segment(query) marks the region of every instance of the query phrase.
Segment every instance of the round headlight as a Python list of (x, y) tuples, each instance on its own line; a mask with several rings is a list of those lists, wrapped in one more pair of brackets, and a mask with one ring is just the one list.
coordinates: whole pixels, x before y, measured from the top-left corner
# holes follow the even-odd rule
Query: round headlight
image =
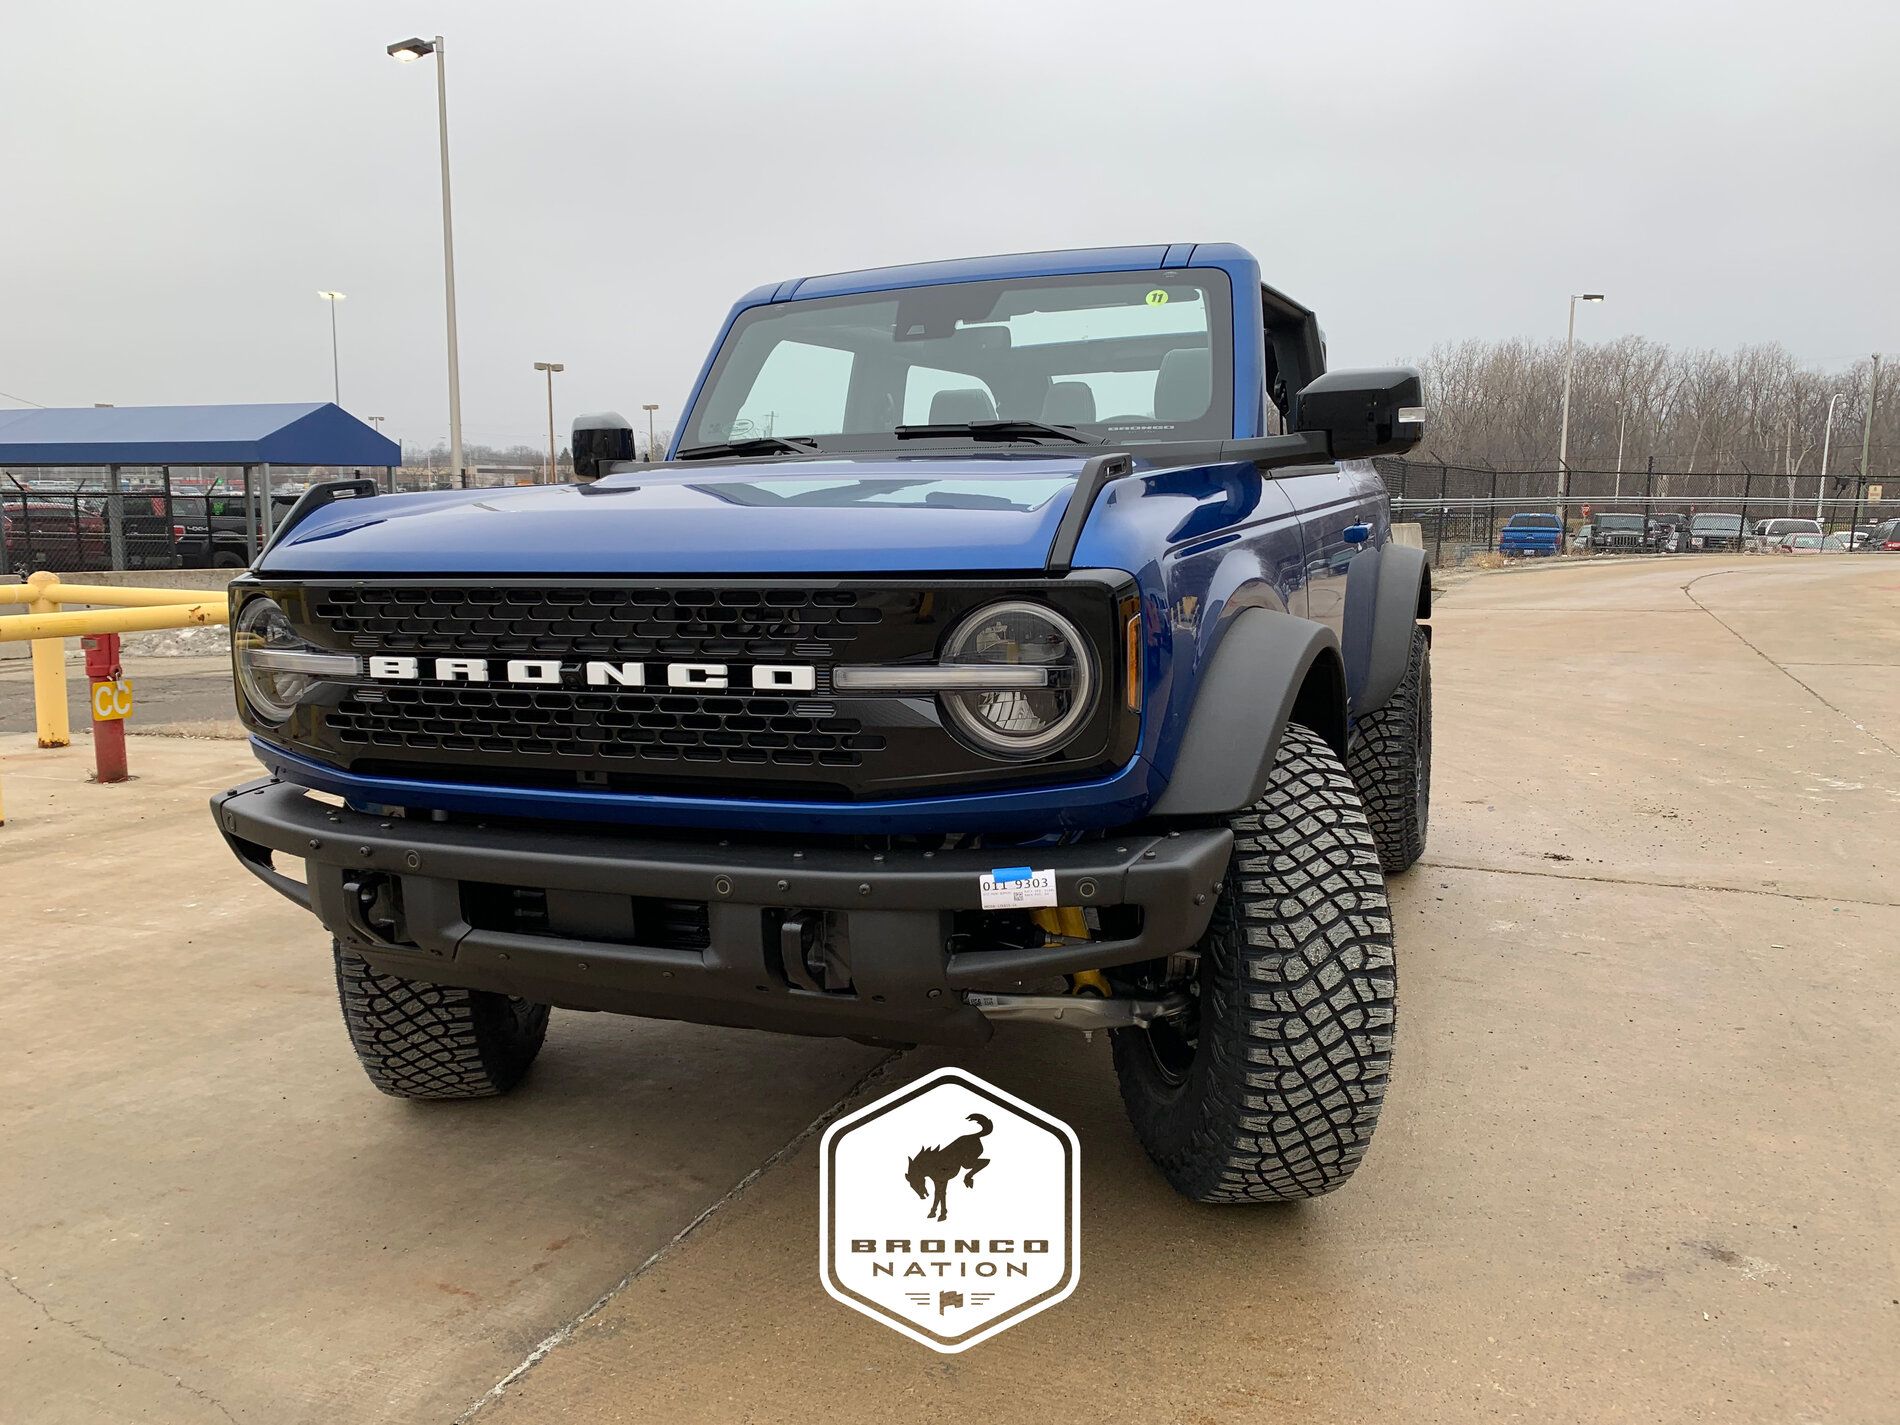
[(308, 652), (311, 646), (296, 633), (283, 609), (268, 597), (258, 597), (244, 605), (233, 631), (233, 645), (238, 681), (251, 710), (266, 722), (284, 723), (315, 679), (308, 673), (280, 666), (299, 660), (281, 658), (282, 654)]
[(1074, 737), (1091, 712), (1096, 694), (1093, 663), (1083, 636), (1070, 621), (1047, 607), (1020, 600), (988, 605), (964, 620), (951, 634), (941, 654), (944, 665), (1022, 670), (1006, 681), (1021, 679), (1021, 685), (941, 694), (952, 723), (983, 752), (1004, 757), (1031, 757), (1051, 752)]

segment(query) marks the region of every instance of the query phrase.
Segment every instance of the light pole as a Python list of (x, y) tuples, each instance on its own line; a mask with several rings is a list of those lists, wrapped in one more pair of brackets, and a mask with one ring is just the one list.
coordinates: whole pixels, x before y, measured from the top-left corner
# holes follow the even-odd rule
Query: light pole
[(339, 375), (336, 312), (338, 303), (346, 299), (345, 294), (335, 291), (327, 291), (318, 292), (319, 297), (325, 300), (329, 307), (332, 336), (333, 376), (333, 403), (340, 405), (340, 379)]
[(1618, 444), (1615, 469), (1615, 484), (1614, 497), (1620, 500), (1620, 488), (1625, 446), (1625, 436), (1627, 420), (1627, 401), (1620, 410)]
[(1831, 441), (1831, 431), (1837, 403), (1843, 399), (1843, 393), (1837, 393), (1830, 396), (1824, 431), (1824, 441), (1814, 519), (1818, 522), (1822, 521), (1823, 501), (1825, 496)]
[(1876, 351), (1872, 356), (1869, 403), (1863, 430), (1863, 445), (1860, 467), (1860, 475), (1863, 482), (1867, 474), (1870, 449), (1871, 429), (1877, 408), (1880, 369), (1882, 354)]
[(1576, 306), (1578, 302), (1599, 303), (1604, 300), (1603, 294), (1586, 294), (1570, 295), (1560, 430), (1558, 509), (1559, 518), (1564, 520), (1568, 493), (1568, 469), (1567, 454), (1568, 428), (1571, 400)]
[(556, 446), (552, 384), (553, 374), (564, 370), (564, 363), (537, 362), (533, 363), (534, 370), (546, 373), (548, 414), (548, 466), (546, 484), (556, 483)]
[(380, 415), (371, 415), (366, 418), (379, 433), (381, 425), (387, 418)]
[(409, 63), (433, 53), (437, 62), (439, 130), (449, 381), (451, 463), (457, 479), (462, 475), (463, 452), (454, 271), (444, 39), (438, 35), (431, 42), (414, 37), (388, 46), (387, 53), (400, 62)]
[(649, 421), (649, 433), (648, 462), (653, 463), (656, 458), (655, 452), (654, 415), (658, 408), (657, 403), (645, 403), (642, 408), (647, 412)]

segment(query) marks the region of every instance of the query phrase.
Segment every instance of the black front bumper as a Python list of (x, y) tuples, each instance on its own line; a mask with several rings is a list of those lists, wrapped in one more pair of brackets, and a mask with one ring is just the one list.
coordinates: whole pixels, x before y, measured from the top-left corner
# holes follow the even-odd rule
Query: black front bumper
[[(1056, 975), (1156, 959), (1193, 946), (1205, 929), (1233, 846), (1226, 828), (1133, 832), (1086, 844), (1038, 849), (921, 851), (726, 842), (564, 828), (377, 817), (320, 801), (296, 785), (263, 778), (212, 798), (212, 813), (234, 852), (260, 879), (316, 914), (336, 937), (384, 972), (577, 1008), (805, 1033), (959, 1045), (987, 1040), (990, 1024), (963, 996), (970, 989), (1003, 989)], [(1117, 937), (1023, 948), (993, 943), (967, 929), (981, 906), (978, 879), (1000, 861), (1054, 870), (1059, 905), (1099, 908)], [(497, 888), (525, 890), (548, 908), (545, 923), (530, 933), (498, 926), (477, 908), (492, 902)], [(637, 906), (651, 902), (684, 914), (696, 933), (658, 937), (646, 944)], [(304, 860), (301, 883), (272, 865), (273, 852)], [(822, 985), (805, 969), (814, 944), (831, 963)]]

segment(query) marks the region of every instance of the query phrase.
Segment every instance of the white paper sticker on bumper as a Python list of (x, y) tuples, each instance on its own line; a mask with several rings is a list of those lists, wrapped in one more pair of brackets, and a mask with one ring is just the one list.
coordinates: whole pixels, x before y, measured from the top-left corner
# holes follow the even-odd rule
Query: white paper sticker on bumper
[(1027, 867), (996, 868), (979, 877), (982, 909), (993, 910), (1057, 906), (1056, 885), (1053, 870), (1038, 870)]

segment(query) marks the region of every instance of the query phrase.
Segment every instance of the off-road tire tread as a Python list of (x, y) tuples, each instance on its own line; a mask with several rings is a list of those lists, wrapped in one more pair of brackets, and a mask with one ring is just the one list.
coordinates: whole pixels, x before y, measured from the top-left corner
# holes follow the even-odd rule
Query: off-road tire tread
[(1140, 1029), (1112, 1033), (1114, 1059), (1131, 1121), (1151, 1158), (1179, 1192), (1203, 1203), (1277, 1202), (1323, 1196), (1345, 1183), (1366, 1154), (1385, 1097), (1395, 1025), (1396, 977), (1390, 913), (1373, 838), (1356, 789), (1332, 748), (1314, 731), (1292, 724), (1281, 741), (1269, 787), (1256, 806), (1232, 818), (1236, 846), (1201, 952), (1199, 1049), (1184, 1083), (1168, 1085)]
[(355, 1053), (372, 1084), (387, 1095), (411, 1100), (454, 1100), (492, 1097), (507, 1093), (522, 1079), (543, 1044), (549, 1016), (548, 1006), (527, 1004), (497, 993), (434, 984), (379, 972), (358, 955), (338, 945), (334, 950), (340, 1005)]
[[(1411, 868), (1424, 854), (1428, 829), (1431, 743), (1429, 642), (1422, 627), (1415, 627), (1407, 669), (1397, 689), (1383, 706), (1355, 720), (1345, 764), (1362, 796), (1385, 872), (1392, 876)], [(1418, 759), (1425, 759), (1424, 797), (1419, 796)]]

